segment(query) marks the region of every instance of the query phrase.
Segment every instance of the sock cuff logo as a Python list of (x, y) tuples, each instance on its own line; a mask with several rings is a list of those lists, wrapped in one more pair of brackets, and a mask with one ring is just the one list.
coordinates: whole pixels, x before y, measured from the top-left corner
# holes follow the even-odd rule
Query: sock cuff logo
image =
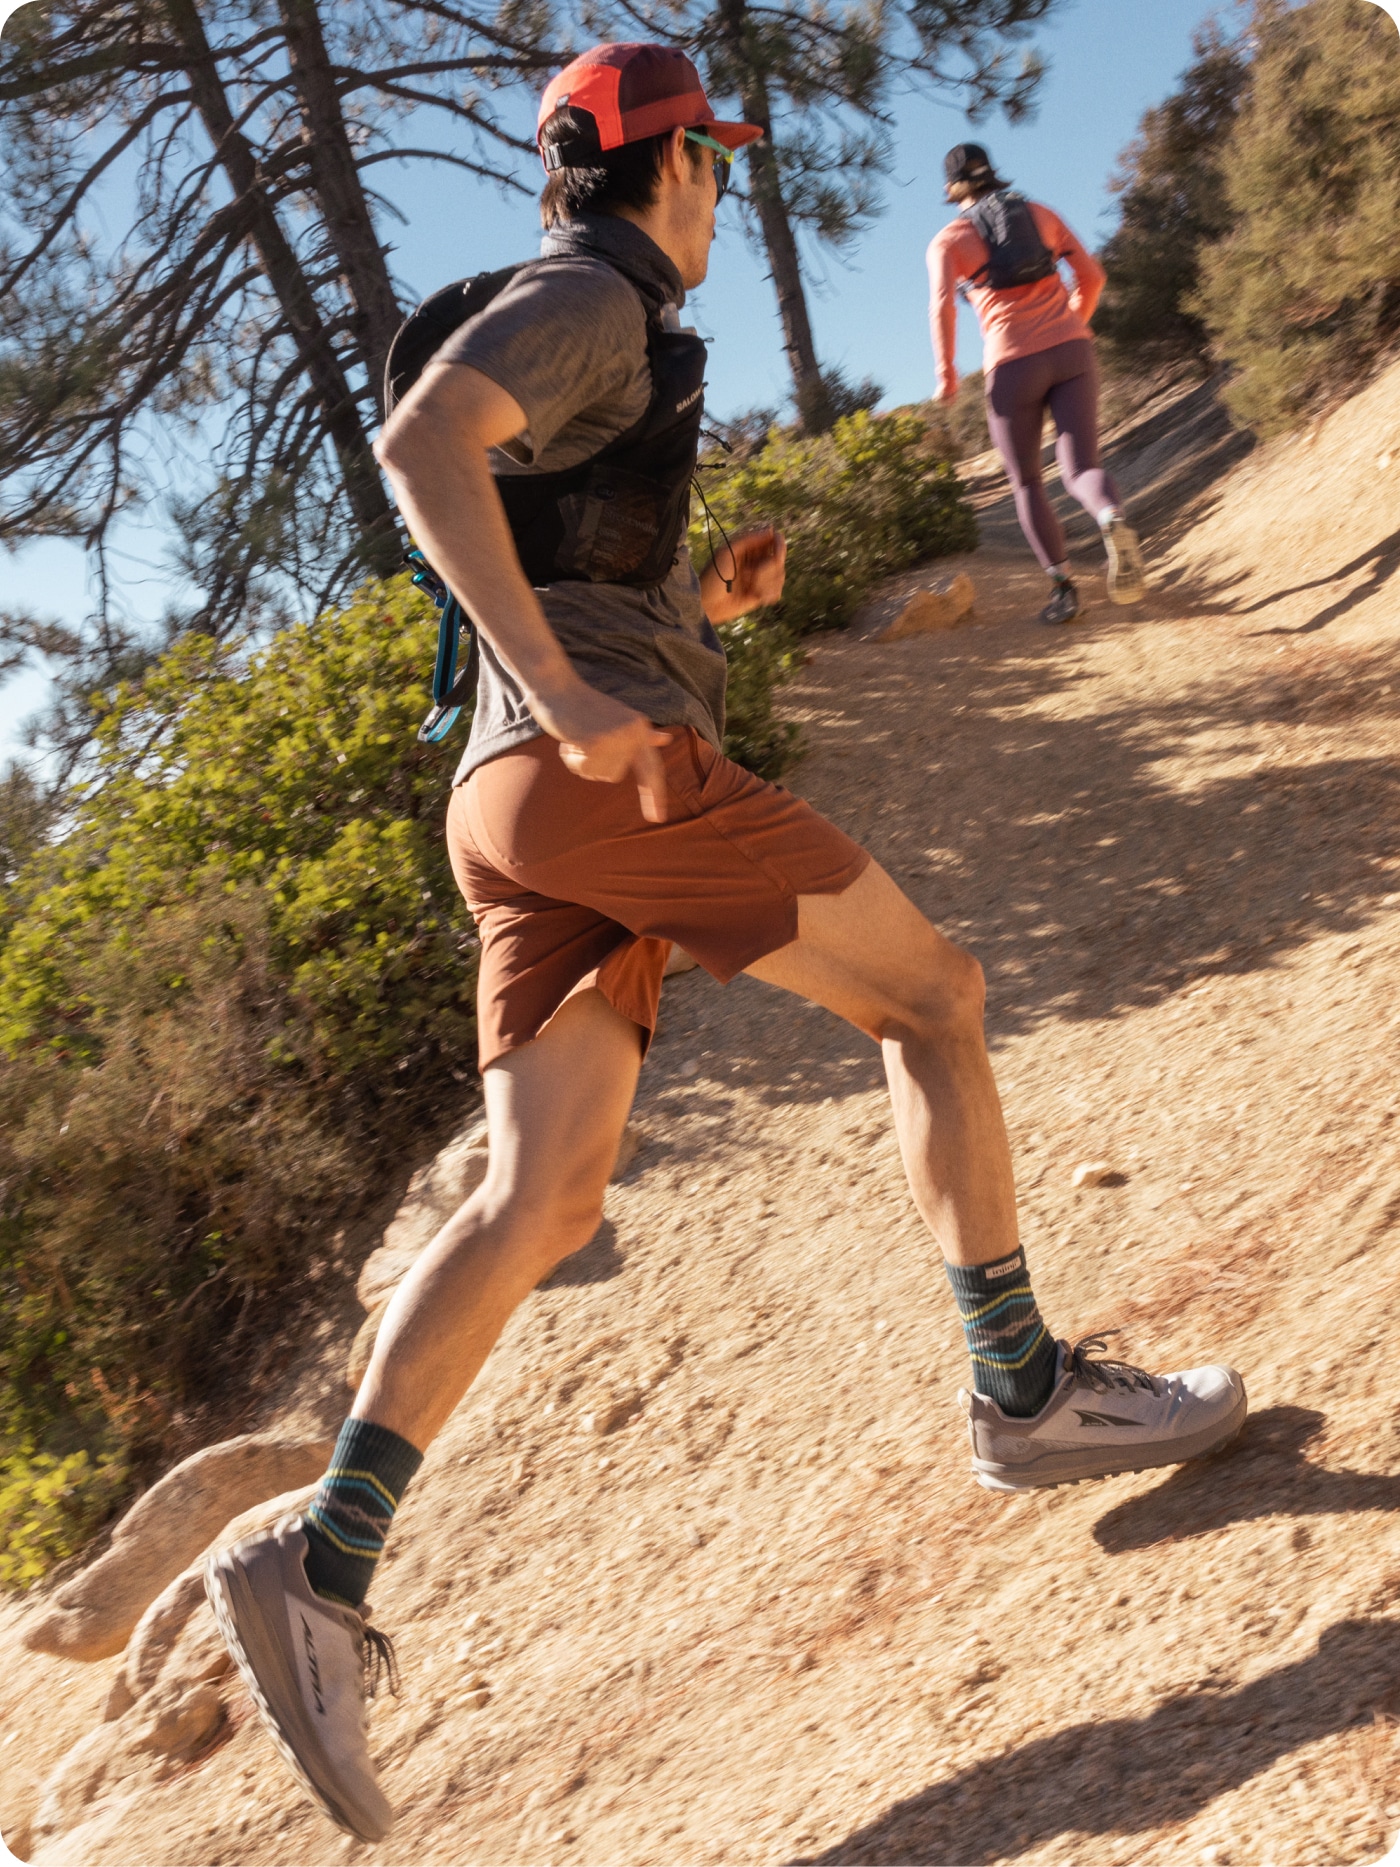
[(1024, 1269), (1024, 1259), (1019, 1251), (1014, 1257), (1001, 1264), (983, 1267), (983, 1275), (989, 1279), (996, 1279), (1003, 1278)]

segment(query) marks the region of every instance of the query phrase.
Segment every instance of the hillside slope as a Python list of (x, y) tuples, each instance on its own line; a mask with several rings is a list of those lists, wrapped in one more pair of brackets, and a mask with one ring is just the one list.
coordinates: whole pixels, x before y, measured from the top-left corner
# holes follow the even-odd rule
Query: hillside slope
[[(400, 1824), (375, 1851), (343, 1839), (300, 1797), (230, 1681), (214, 1747), (182, 1769), (113, 1780), (33, 1856), (43, 1867), (239, 1863), (631, 1863), (1366, 1862), (1400, 1825), (1400, 1427), (1394, 1300), (1400, 1265), (1400, 366), (1306, 436), (1240, 460), (1206, 409), (1121, 444), (1155, 517), (1152, 600), (1055, 634), (1026, 626), (1044, 585), (1012, 538), (995, 482), (981, 483), (987, 543), (963, 563), (979, 585), (978, 626), (882, 646), (854, 632), (822, 643), (789, 698), (813, 748), (794, 785), (871, 847), (923, 907), (987, 967), (990, 1033), (1017, 1159), (1029, 1256), (1047, 1319), (1065, 1335), (1117, 1325), (1116, 1350), (1157, 1367), (1226, 1356), (1246, 1373), (1254, 1414), (1238, 1449), (1205, 1466), (1000, 1502), (972, 1485), (956, 1391), (967, 1369), (944, 1276), (907, 1203), (873, 1048), (833, 1020), (748, 981), (672, 980), (636, 1109), (645, 1145), (610, 1197), (603, 1234), (522, 1307), (485, 1376), (433, 1448), (400, 1516), (374, 1608), (399, 1645), (405, 1695), (374, 1710), (374, 1745)], [(97, 1721), (118, 1661), (65, 1665), (20, 1651), (9, 1611), (0, 1692), (0, 1825), (24, 1853), (44, 1775)], [(1200, 471), (1182, 478), (1163, 433), (1196, 433)], [(1106, 1160), (1125, 1183), (1075, 1193), (1072, 1169)], [(890, 600), (957, 567), (941, 563), (901, 581)]]

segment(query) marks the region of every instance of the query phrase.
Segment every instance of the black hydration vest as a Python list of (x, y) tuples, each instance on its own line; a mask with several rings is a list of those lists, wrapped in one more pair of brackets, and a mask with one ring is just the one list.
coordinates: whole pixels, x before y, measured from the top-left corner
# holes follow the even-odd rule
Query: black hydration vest
[(1028, 199), (1013, 190), (997, 190), (962, 211), (988, 245), (988, 261), (966, 281), (968, 285), (1003, 290), (1036, 282), (1055, 274), (1057, 260), (1043, 242)]
[[(573, 467), (550, 473), (493, 473), (525, 576), (535, 587), (557, 581), (594, 581), (646, 587), (661, 584), (669, 572), (686, 529), (702, 419), (706, 345), (695, 333), (663, 329), (660, 321), (666, 301), (658, 288), (609, 256), (597, 255), (623, 273), (644, 300), (651, 397), (640, 419), (596, 453)], [(454, 332), (485, 309), (520, 273), (560, 263), (564, 255), (520, 263), (454, 283), (427, 298), (400, 327), (386, 360), (384, 394), (386, 417)], [(442, 611), (442, 628), (433, 685), (434, 707), (417, 736), (431, 742), (445, 736), (475, 681), (477, 643), (461, 608), (419, 553), (411, 553), (416, 582), (430, 590)], [(454, 677), (459, 628), (471, 634), (469, 661), (461, 678)]]
[[(647, 307), (647, 357), (653, 387), (643, 416), (594, 455), (573, 467), (550, 473), (495, 473), (495, 479), (525, 574), (533, 585), (578, 579), (649, 587), (665, 580), (686, 529), (702, 419), (706, 345), (696, 334), (662, 329), (663, 298), (655, 288), (624, 271)], [(430, 297), (403, 323), (386, 362), (385, 407), (387, 414), (455, 331), (486, 308), (520, 273), (561, 263), (562, 259), (531, 260), (453, 284)]]

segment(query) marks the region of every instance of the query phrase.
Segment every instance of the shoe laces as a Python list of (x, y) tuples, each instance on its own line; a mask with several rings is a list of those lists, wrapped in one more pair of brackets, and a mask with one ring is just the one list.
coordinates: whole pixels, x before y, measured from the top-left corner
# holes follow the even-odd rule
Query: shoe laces
[(1083, 1338), (1070, 1347), (1064, 1366), (1095, 1391), (1106, 1392), (1115, 1388), (1124, 1390), (1141, 1389), (1157, 1394), (1161, 1391), (1157, 1379), (1139, 1367), (1121, 1361), (1102, 1358), (1107, 1348), (1108, 1338), (1119, 1334), (1118, 1330), (1109, 1330)]
[(400, 1696), (400, 1676), (392, 1639), (378, 1628), (365, 1621), (363, 1626), (365, 1694), (368, 1699), (376, 1699), (382, 1678), (387, 1679), (390, 1695), (396, 1698)]

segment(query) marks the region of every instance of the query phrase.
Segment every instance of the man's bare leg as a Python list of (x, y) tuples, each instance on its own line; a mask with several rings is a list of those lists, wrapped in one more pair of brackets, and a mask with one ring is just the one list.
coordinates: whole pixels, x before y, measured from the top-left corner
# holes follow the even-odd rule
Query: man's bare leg
[(418, 1258), (389, 1304), (351, 1416), (385, 1427), (423, 1451), (473, 1382), (514, 1309), (555, 1265), (588, 1242), (602, 1219), (602, 1201), (635, 1091), (642, 1054), (638, 1029), (594, 989), (569, 1000), (537, 1039), (487, 1068), (483, 1077), (490, 1142), (488, 1176)]
[(975, 1266), (1005, 1258), (1018, 1247), (1015, 1196), (1009, 1144), (983, 1035), (984, 980), (976, 960), (940, 935), (881, 868), (873, 863), (843, 894), (800, 897), (798, 939), (750, 966), (750, 974), (833, 1010), (881, 1044), (902, 1158), (916, 1204), (949, 1263)]
[(301, 1513), (208, 1558), (205, 1582), (220, 1628), (266, 1726), (305, 1786), (334, 1820), (364, 1840), (381, 1839), (393, 1820), (370, 1760), (364, 1714), (366, 1642), (386, 1643), (360, 1609), (398, 1502), (427, 1447), (471, 1383), (515, 1307), (557, 1262), (586, 1243), (600, 1220), (602, 1199), (634, 1093), (642, 1053), (638, 1030), (594, 989), (570, 999), (537, 1039), (484, 1073), (491, 1146), (487, 1179), (420, 1255), (386, 1311), (369, 1369), (318, 1492)]
[(883, 871), (873, 864), (842, 895), (800, 897), (797, 940), (748, 968), (754, 976), (789, 989), (840, 1014), (881, 1043), (901, 1151), (915, 1201), (944, 1253), (973, 1356), (975, 1392), (966, 1397), (975, 1475), (989, 1490), (1018, 1491), (1176, 1463), (1217, 1449), (1240, 1430), (1248, 1408), (1243, 1383), (1233, 1369), (1217, 1364), (1166, 1377), (1088, 1357), (1087, 1346), (1057, 1354), (1044, 1401), (1016, 1405), (1002, 1396), (1028, 1375), (1017, 1358), (1044, 1357), (1044, 1334), (1017, 1239), (1013, 1178), (1008, 1142), (982, 1033), (983, 981), (977, 962), (939, 935)]

